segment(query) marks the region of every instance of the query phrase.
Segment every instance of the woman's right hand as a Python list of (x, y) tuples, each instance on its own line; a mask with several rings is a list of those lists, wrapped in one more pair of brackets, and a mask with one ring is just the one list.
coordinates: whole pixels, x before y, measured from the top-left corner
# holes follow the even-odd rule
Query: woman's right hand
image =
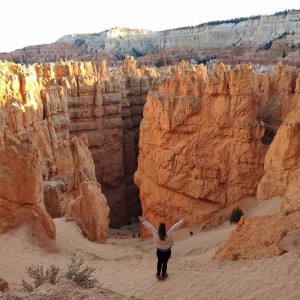
[(145, 220), (146, 219), (141, 216), (138, 216), (139, 221), (144, 222)]

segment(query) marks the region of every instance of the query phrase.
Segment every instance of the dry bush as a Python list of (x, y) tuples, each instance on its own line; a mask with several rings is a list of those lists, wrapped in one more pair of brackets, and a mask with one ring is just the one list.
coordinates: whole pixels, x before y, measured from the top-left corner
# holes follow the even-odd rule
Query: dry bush
[(41, 285), (46, 282), (54, 285), (60, 282), (61, 279), (64, 278), (70, 279), (80, 286), (84, 288), (93, 288), (98, 281), (94, 278), (92, 276), (96, 268), (88, 266), (83, 266), (84, 262), (83, 258), (79, 258), (74, 254), (70, 257), (71, 263), (67, 266), (67, 270), (65, 273), (61, 272), (60, 268), (54, 265), (50, 265), (44, 272), (44, 266), (35, 266), (33, 265), (27, 268), (27, 273), (29, 277), (33, 279), (33, 283), (29, 283), (22, 279), (22, 285), (24, 290), (28, 292), (32, 292)]
[(41, 285), (46, 282), (48, 282), (52, 284), (55, 284), (59, 282), (63, 275), (60, 271), (60, 268), (53, 265), (51, 265), (47, 268), (45, 273), (43, 266), (35, 266), (33, 265), (27, 268), (27, 270), (28, 276), (33, 279), (33, 284), (31, 284), (22, 279), (22, 285), (24, 290), (30, 292), (37, 288)]
[(65, 278), (72, 280), (80, 286), (84, 288), (90, 288), (94, 287), (97, 282), (97, 280), (91, 277), (94, 272), (97, 269), (89, 266), (83, 266), (84, 262), (83, 258), (79, 258), (74, 254), (70, 257), (71, 263), (68, 267), (67, 271), (64, 275)]

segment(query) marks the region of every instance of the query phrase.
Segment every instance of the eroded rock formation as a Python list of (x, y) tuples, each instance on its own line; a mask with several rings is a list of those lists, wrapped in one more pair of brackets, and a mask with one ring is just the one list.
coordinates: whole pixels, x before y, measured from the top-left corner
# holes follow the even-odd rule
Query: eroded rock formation
[[(105, 195), (109, 204), (111, 225), (116, 227), (127, 224), (133, 217), (137, 217), (141, 212), (138, 190), (133, 181), (133, 175), (137, 167), (139, 125), (147, 93), (158, 77), (157, 71), (144, 67), (136, 70), (136, 62), (130, 57), (124, 61), (123, 69), (108, 72), (105, 61), (94, 64), (79, 62), (61, 62), (57, 64), (38, 64), (30, 66), (24, 66), (7, 63), (1, 63), (1, 82), (0, 147), (7, 147), (10, 139), (21, 144), (29, 141), (37, 149), (39, 156), (39, 171), (42, 195), (39, 196), (39, 201), (45, 205), (47, 211), (53, 218), (64, 216), (69, 204), (80, 195), (80, 183), (98, 181), (101, 185), (101, 189), (93, 189), (98, 191), (100, 201), (102, 197), (101, 190)], [(103, 240), (103, 236), (99, 236), (93, 239)], [(78, 212), (75, 219), (79, 220)], [(102, 227), (106, 230), (106, 225)]]
[[(299, 71), (292, 68), (287, 68), (280, 65), (275, 69), (274, 80), (271, 81), (272, 89), (277, 91), (272, 97), (275, 101), (270, 102), (266, 107), (270, 107), (268, 114), (263, 108), (266, 118), (270, 121), (269, 128), (274, 128), (280, 124), (279, 128), (265, 156), (264, 171), (264, 175), (259, 183), (257, 190), (257, 198), (262, 201), (266, 201), (275, 196), (282, 196), (281, 212), (275, 215), (251, 218), (243, 218), (235, 229), (226, 243), (216, 254), (215, 259), (228, 260), (243, 259), (264, 258), (282, 254), (285, 251), (289, 251), (297, 247), (293, 246), (295, 239), (296, 229), (300, 222), (299, 179), (300, 172), (299, 163), (300, 146), (299, 141), (299, 130), (300, 112), (299, 108), (300, 94), (300, 80)], [(277, 99), (275, 100), (275, 94), (277, 94)], [(275, 83), (278, 87), (275, 89)]]
[(108, 228), (109, 222), (109, 209), (107, 205), (107, 201), (105, 197), (101, 192), (101, 188), (99, 184), (95, 181), (91, 181), (89, 182), (82, 182), (79, 187), (80, 189), (80, 196), (76, 199), (70, 203), (68, 210), (68, 218), (74, 221), (79, 225), (83, 232), (85, 237), (92, 241), (102, 243), (106, 242), (106, 232)]
[(50, 238), (55, 239), (55, 227), (52, 220), (47, 213), (43, 201), (43, 182), (41, 174), (41, 159), (37, 146), (27, 142), (20, 143), (10, 141), (8, 144), (0, 149), (0, 233), (25, 224), (29, 226), (41, 235), (45, 234)]
[(292, 68), (277, 65), (274, 76), (255, 74), (251, 65), (240, 65), (233, 69), (228, 66), (219, 65), (211, 74), (207, 74), (207, 69), (202, 66), (192, 66), (182, 63), (175, 75), (161, 81), (159, 87), (149, 93), (144, 111), (144, 118), (141, 124), (139, 161), (135, 181), (140, 188), (140, 196), (145, 217), (156, 224), (162, 219), (170, 223), (174, 223), (183, 212), (186, 216), (187, 223), (201, 222), (223, 207), (236, 202), (247, 196), (256, 195), (257, 186), (264, 174), (264, 158), (277, 129), (288, 112), (294, 109), (296, 104), (297, 92), (294, 85), (297, 79), (297, 72)]
[[(300, 110), (298, 106), (289, 114), (280, 127), (269, 150), (266, 155), (265, 164), (265, 174), (259, 184), (257, 192), (258, 199), (262, 200), (266, 200), (274, 196), (280, 195), (284, 197), (282, 205), (282, 210), (285, 211), (289, 210), (291, 211), (300, 209), (299, 192), (299, 184), (300, 160), (300, 148), (299, 139), (300, 129), (299, 125), (300, 119)], [(300, 97), (299, 86), (298, 87), (298, 97)]]
[[(50, 238), (55, 238), (55, 229), (53, 221), (47, 211), (54, 217), (62, 216), (70, 201), (79, 195), (79, 185), (83, 182), (96, 182), (94, 164), (88, 146), (88, 140), (86, 136), (70, 138), (69, 132), (70, 122), (68, 108), (67, 89), (69, 82), (63, 77), (58, 84), (53, 65), (37, 65), (28, 67), (6, 63), (1, 63), (0, 68), (1, 77), (0, 82), (0, 115), (1, 119), (0, 136), (1, 166), (0, 194), (1, 200), (0, 227), (2, 232), (10, 228), (33, 222), (35, 229), (40, 226), (40, 231), (44, 231)], [(57, 73), (67, 66), (56, 66)], [(97, 197), (101, 200), (101, 194), (100, 189)], [(103, 228), (104, 236), (107, 228)]]
[[(176, 222), (184, 213), (187, 225), (207, 220), (219, 210), (248, 196), (255, 196), (259, 181), (258, 197), (263, 200), (276, 195), (284, 196), (283, 211), (291, 212), (298, 209), (298, 152), (297, 135), (299, 114), (297, 106), (299, 102), (299, 73), (297, 69), (280, 64), (274, 69), (263, 74), (255, 73), (251, 64), (236, 65), (235, 69), (221, 63), (213, 70), (201, 65), (193, 65), (183, 62), (177, 67), (166, 67), (159, 70), (146, 67), (136, 68), (137, 62), (129, 56), (119, 70), (108, 71), (106, 63), (65, 62), (27, 66), (4, 63), (0, 64), (1, 77), (0, 82), (0, 152), (6, 153), (9, 148), (9, 155), (1, 157), (0, 190), (1, 204), (0, 219), (2, 231), (33, 219), (40, 224), (48, 236), (52, 237), (56, 234), (51, 217), (61, 217), (66, 213), (79, 224), (87, 237), (99, 242), (105, 241), (108, 209), (105, 204), (106, 198), (110, 209), (110, 223), (114, 228), (125, 224), (142, 213), (137, 190), (133, 180), (133, 175), (137, 167), (137, 156), (139, 152), (139, 162), (134, 182), (139, 186), (144, 216), (156, 225), (162, 218), (169, 224)], [(22, 186), (29, 190), (26, 199), (15, 192)], [(89, 203), (96, 215), (86, 218), (89, 211), (82, 203)], [(20, 174), (15, 174), (17, 168), (9, 161), (20, 160)], [(23, 181), (22, 171), (36, 179)], [(24, 217), (17, 220), (18, 208)]]

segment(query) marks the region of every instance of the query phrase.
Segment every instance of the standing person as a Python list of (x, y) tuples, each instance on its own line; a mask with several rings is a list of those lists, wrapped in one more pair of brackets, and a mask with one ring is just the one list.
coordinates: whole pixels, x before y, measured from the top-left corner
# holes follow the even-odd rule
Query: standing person
[(156, 278), (159, 280), (164, 280), (168, 277), (167, 269), (167, 265), (168, 261), (171, 256), (171, 248), (174, 244), (173, 237), (173, 232), (183, 224), (184, 220), (182, 219), (174, 225), (166, 232), (166, 223), (160, 223), (158, 232), (149, 222), (147, 222), (143, 217), (139, 217), (139, 219), (142, 223), (145, 226), (152, 232), (154, 239), (154, 243), (157, 249), (157, 256), (158, 260), (157, 263), (157, 269)]

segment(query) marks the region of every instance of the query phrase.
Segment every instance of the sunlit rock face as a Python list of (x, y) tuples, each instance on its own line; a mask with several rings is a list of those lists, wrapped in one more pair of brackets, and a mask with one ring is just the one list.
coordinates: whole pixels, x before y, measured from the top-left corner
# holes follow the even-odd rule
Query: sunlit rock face
[(264, 174), (265, 155), (279, 127), (289, 112), (295, 109), (298, 93), (296, 88), (297, 73), (295, 69), (278, 65), (273, 76), (256, 74), (250, 65), (240, 65), (233, 69), (221, 64), (209, 74), (204, 66), (194, 66), (182, 63), (174, 75), (161, 81), (157, 89), (151, 91), (148, 96), (140, 129), (140, 149), (138, 165), (134, 180), (140, 189), (140, 196), (145, 217), (155, 224), (165, 219), (170, 224), (176, 221), (183, 213), (188, 224), (202, 222), (221, 208), (238, 201), (247, 196), (255, 196), (257, 187)]
[[(100, 182), (101, 188), (93, 190), (99, 192), (99, 199), (106, 199), (110, 208), (110, 225), (116, 227), (127, 224), (132, 219), (141, 214), (141, 207), (138, 194), (138, 190), (133, 181), (133, 175), (137, 167), (139, 125), (147, 92), (155, 82), (158, 76), (155, 70), (144, 67), (136, 70), (136, 62), (129, 56), (121, 69), (108, 73), (105, 60), (96, 64), (77, 62), (61, 62), (57, 64), (37, 64), (28, 67), (9, 63), (0, 63), (1, 74), (0, 91), (1, 95), (0, 132), (0, 147), (6, 147), (11, 140), (22, 144), (29, 140), (37, 149), (40, 158), (39, 163), (42, 190), (41, 201), (52, 218), (62, 217), (68, 208), (69, 203), (78, 197), (80, 193), (80, 184), (84, 182)], [(103, 236), (94, 239), (104, 240)]]
[[(68, 107), (67, 88), (69, 84), (66, 79), (55, 77), (55, 70), (58, 74), (63, 66), (43, 65), (36, 65), (27, 67), (6, 63), (0, 63), (0, 70), (1, 75), (0, 84), (0, 92), (1, 96), (0, 109), (1, 122), (0, 133), (1, 169), (0, 192), (1, 203), (0, 224), (0, 230), (4, 231), (21, 225), (34, 223), (34, 227), (38, 226), (51, 238), (55, 238), (55, 228), (51, 217), (63, 216), (70, 201), (79, 195), (79, 187), (82, 182), (96, 182), (95, 167), (88, 146), (88, 139), (86, 135), (70, 138), (70, 121)], [(103, 196), (99, 188), (98, 193), (99, 201), (103, 201)], [(107, 228), (103, 227), (103, 236)]]
[(161, 66), (178, 64), (182, 60), (198, 63), (209, 63), (222, 62), (230, 64), (249, 63), (263, 65), (273, 65), (282, 60), (299, 67), (300, 63), (300, 47), (299, 43), (300, 31), (300, 14), (299, 10), (267, 16), (257, 16), (246, 18), (238, 18), (222, 22), (212, 22), (200, 25), (167, 30), (158, 32), (138, 29), (114, 28), (103, 32), (90, 34), (75, 34), (64, 36), (54, 43), (47, 45), (40, 45), (28, 47), (9, 53), (0, 54), (0, 59), (21, 63), (50, 62), (63, 60), (97, 61), (105, 59), (111, 67), (127, 56), (134, 56), (138, 61), (138, 66), (147, 65)]
[[(299, 138), (300, 130), (299, 126), (300, 118), (300, 112), (299, 108), (300, 100), (300, 80), (299, 69), (290, 68), (279, 65), (275, 70), (273, 85), (273, 90), (277, 84), (277, 97), (273, 96), (274, 102), (277, 113), (273, 115), (273, 120), (278, 120), (278, 112), (281, 112), (281, 123), (274, 139), (269, 148), (265, 158), (264, 171), (264, 175), (258, 186), (257, 193), (258, 199), (262, 201), (267, 200), (274, 196), (282, 196), (283, 198), (281, 209), (283, 213), (290, 213), (300, 209), (299, 190), (300, 150)], [(273, 111), (269, 110), (269, 117)], [(281, 101), (282, 105), (278, 105)], [(271, 103), (267, 106), (271, 107)]]
[(0, 148), (0, 220), (0, 233), (5, 232), (12, 228), (20, 226), (25, 224), (29, 226), (42, 236), (46, 235), (49, 239), (55, 239), (55, 226), (52, 220), (46, 211), (43, 201), (43, 183), (41, 173), (41, 159), (37, 146), (27, 141), (9, 141), (6, 146)]
[(100, 243), (106, 243), (106, 232), (108, 228), (109, 224), (109, 209), (107, 205), (107, 201), (105, 197), (101, 192), (101, 188), (99, 184), (95, 181), (90, 181), (88, 182), (82, 182), (80, 185), (80, 194), (75, 200), (70, 203), (67, 214), (69, 220), (74, 220), (80, 227), (85, 237), (92, 241)]
[(300, 209), (299, 190), (300, 154), (300, 145), (299, 141), (300, 129), (299, 125), (300, 119), (300, 111), (299, 107), (300, 95), (300, 77), (298, 72), (298, 77), (295, 82), (294, 88), (292, 92), (290, 90), (290, 99), (296, 96), (296, 106), (284, 119), (282, 124), (279, 128), (275, 137), (266, 155), (265, 164), (265, 173), (259, 184), (257, 191), (257, 197), (261, 200), (266, 200), (274, 196), (283, 196), (282, 206), (281, 208), (282, 212), (289, 213)]

